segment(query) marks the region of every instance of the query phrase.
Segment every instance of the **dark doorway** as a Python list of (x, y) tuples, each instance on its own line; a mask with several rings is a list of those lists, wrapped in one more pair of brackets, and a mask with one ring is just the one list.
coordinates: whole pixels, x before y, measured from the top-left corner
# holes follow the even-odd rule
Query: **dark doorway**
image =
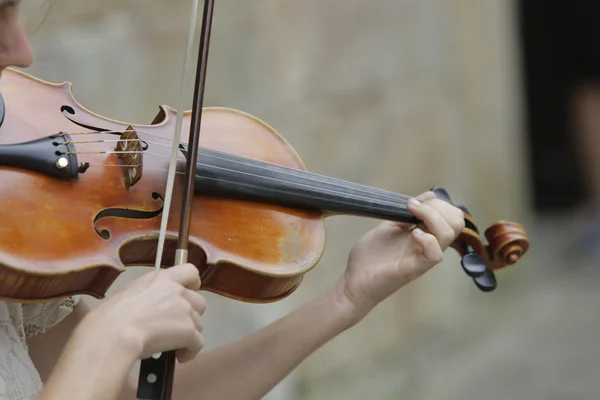
[(563, 211), (575, 206), (583, 200), (585, 193), (569, 129), (568, 106), (570, 92), (572, 85), (577, 79), (577, 67), (571, 53), (572, 44), (565, 12), (572, 3), (567, 0), (519, 0), (518, 5), (523, 81), (526, 111), (526, 143), (529, 153), (529, 171), (532, 183), (533, 205), (536, 211), (541, 213)]

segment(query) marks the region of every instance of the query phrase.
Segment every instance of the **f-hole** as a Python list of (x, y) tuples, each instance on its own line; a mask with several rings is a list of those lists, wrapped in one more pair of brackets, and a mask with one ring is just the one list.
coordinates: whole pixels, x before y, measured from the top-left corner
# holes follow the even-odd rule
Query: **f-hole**
[[(75, 116), (76, 112), (75, 111), (72, 107), (67, 105), (63, 105), (60, 109), (64, 117), (68, 119), (75, 124), (84, 128), (99, 132), (102, 131), (106, 131), (107, 129), (102, 128), (90, 125), (77, 121), (72, 117), (66, 114), (70, 114), (71, 116)], [(115, 133), (116, 135), (119, 133)]]
[[(114, 208), (104, 209), (97, 214), (94, 220), (94, 228), (97, 234), (104, 240), (109, 240), (111, 236), (109, 231), (105, 229), (100, 231), (97, 227), (97, 223), (104, 218), (109, 218), (114, 217), (118, 218), (139, 219), (152, 219), (162, 214), (164, 206), (161, 206), (158, 210), (152, 211), (130, 210), (132, 209)], [(153, 192), (151, 197), (155, 200), (159, 199), (164, 203), (164, 199), (160, 194)]]
[[(63, 116), (73, 123), (84, 128), (89, 129), (93, 131), (100, 132), (106, 132), (111, 130), (105, 128), (101, 128), (97, 126), (90, 125), (76, 120), (74, 118), (67, 115), (68, 114), (75, 116), (76, 112), (72, 107), (67, 105), (63, 105), (60, 109)], [(149, 147), (148, 143), (141, 139), (142, 146), (142, 150), (146, 151)], [(115, 132), (110, 132), (110, 134), (115, 135), (121, 135), (120, 130)]]

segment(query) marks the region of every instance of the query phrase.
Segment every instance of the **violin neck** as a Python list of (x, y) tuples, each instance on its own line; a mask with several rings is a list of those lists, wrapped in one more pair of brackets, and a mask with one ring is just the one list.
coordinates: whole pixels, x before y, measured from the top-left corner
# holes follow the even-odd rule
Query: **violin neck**
[(407, 210), (407, 196), (316, 174), (208, 149), (199, 149), (195, 186), (196, 192), (213, 195), (310, 210), (319, 210), (327, 213), (360, 216), (386, 220), (416, 223), (416, 218)]

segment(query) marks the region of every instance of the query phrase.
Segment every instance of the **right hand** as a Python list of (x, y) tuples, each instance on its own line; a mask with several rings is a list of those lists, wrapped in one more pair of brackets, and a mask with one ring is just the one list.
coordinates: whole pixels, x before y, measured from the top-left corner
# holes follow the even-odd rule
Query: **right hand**
[(105, 300), (106, 301), (88, 315), (93, 329), (115, 333), (119, 339), (127, 341), (138, 359), (147, 358), (156, 353), (175, 350), (179, 362), (185, 362), (194, 358), (203, 349), (202, 324), (201, 318), (206, 308), (205, 298), (198, 293), (201, 283), (198, 270), (193, 264), (184, 264), (165, 269), (151, 272), (137, 279), (121, 291)]

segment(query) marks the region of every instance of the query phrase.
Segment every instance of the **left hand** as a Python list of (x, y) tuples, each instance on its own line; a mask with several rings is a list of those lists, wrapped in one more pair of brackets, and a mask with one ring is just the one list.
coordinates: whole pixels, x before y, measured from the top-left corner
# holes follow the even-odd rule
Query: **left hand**
[(410, 282), (424, 274), (443, 259), (443, 253), (464, 229), (464, 213), (458, 208), (436, 197), (433, 192), (426, 192), (416, 198), (423, 202), (417, 204), (409, 202), (409, 211), (422, 222), (417, 226), (393, 222), (383, 222), (360, 239), (350, 253), (347, 269), (339, 283), (342, 287), (343, 298), (351, 307), (353, 315), (359, 319), (365, 316), (373, 307)]

